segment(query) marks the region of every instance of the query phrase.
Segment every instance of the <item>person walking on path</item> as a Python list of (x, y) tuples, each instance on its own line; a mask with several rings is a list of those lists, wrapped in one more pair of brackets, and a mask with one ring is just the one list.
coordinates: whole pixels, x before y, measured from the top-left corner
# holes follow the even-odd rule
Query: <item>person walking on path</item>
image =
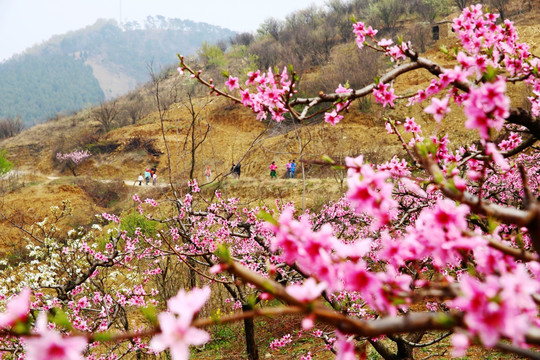
[(291, 179), (294, 178), (296, 168), (296, 164), (294, 159), (291, 164), (290, 173), (290, 177)]
[(154, 172), (152, 176), (152, 182), (153, 186), (155, 186), (157, 182), (157, 174)]
[(148, 169), (146, 169), (144, 174), (145, 182), (146, 180), (146, 185), (148, 185), (151, 177), (150, 170)]
[(269, 168), (270, 168), (270, 176), (271, 180), (273, 178), (277, 179), (277, 164), (276, 166), (275, 161), (272, 161), (272, 162)]
[(142, 172), (141, 174), (139, 174), (137, 181), (139, 182), (139, 186), (143, 185), (142, 184), (143, 179), (144, 180)]
[(291, 161), (290, 159), (286, 165), (286, 178), (290, 178), (291, 176)]
[(207, 165), (206, 169), (204, 173), (207, 182), (210, 182), (211, 176), (211, 170), (210, 165)]

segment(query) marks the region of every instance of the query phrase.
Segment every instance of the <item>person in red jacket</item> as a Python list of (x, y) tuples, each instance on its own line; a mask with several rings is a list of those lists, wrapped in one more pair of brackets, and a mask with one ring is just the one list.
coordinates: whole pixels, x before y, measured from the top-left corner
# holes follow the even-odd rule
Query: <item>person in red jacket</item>
[(273, 160), (270, 166), (270, 175), (271, 179), (273, 178), (277, 179), (277, 166)]

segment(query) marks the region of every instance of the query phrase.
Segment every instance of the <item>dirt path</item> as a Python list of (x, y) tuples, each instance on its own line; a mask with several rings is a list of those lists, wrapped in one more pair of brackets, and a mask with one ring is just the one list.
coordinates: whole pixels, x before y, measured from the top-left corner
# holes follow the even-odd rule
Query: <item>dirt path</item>
[[(134, 186), (142, 188), (164, 188), (169, 186), (169, 183), (163, 183), (157, 182), (156, 185), (152, 185), (151, 181), (147, 186), (146, 184), (144, 180), (143, 179), (142, 185), (139, 185), (139, 181), (137, 180), (124, 180), (124, 183), (128, 186)], [(101, 180), (104, 182), (110, 182), (113, 180)]]
[[(15, 179), (19, 177), (27, 175), (31, 175), (39, 177), (46, 179), (45, 183), (49, 183), (56, 180), (62, 179), (67, 177), (47, 175), (35, 171), (21, 170), (12, 170), (7, 173), (1, 176), (0, 179), (7, 180), (11, 179)], [(169, 183), (158, 182), (153, 186), (151, 181), (147, 186), (144, 180), (139, 188), (165, 188), (169, 186)], [(139, 187), (138, 180), (130, 180), (124, 179), (123, 181), (125, 185), (132, 187)], [(89, 177), (90, 179), (104, 183), (110, 183), (116, 181), (112, 179), (98, 179)], [(70, 175), (69, 178), (73, 178)]]

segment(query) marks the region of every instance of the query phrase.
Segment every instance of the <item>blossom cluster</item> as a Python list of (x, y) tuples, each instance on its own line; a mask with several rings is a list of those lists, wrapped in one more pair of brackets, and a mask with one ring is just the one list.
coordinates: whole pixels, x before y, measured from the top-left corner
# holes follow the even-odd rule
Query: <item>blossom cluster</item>
[(67, 153), (62, 153), (60, 152), (56, 154), (56, 158), (60, 161), (70, 161), (74, 164), (79, 164), (86, 160), (87, 158), (91, 156), (91, 155), (88, 150), (84, 149), (86, 150), (75, 150), (71, 152)]
[(188, 294), (184, 290), (180, 290), (177, 295), (167, 301), (168, 312), (159, 313), (158, 317), (161, 333), (153, 337), (150, 343), (150, 348), (157, 352), (160, 352), (168, 348), (170, 350), (172, 358), (176, 360), (186, 360), (190, 358), (189, 346), (193, 345), (197, 346), (206, 343), (211, 338), (207, 332), (191, 326), (194, 316), (202, 307), (208, 299), (210, 295), (210, 288), (206, 287), (201, 289), (194, 288)]

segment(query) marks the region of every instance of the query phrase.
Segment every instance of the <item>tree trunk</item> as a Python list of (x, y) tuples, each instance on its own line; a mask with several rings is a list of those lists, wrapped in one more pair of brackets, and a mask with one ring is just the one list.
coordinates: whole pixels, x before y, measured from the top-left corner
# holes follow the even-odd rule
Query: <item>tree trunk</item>
[[(370, 343), (379, 354), (386, 360), (414, 360), (414, 347), (405, 342), (401, 337), (397, 336), (388, 336), (388, 338), (396, 343), (397, 349), (397, 353), (393, 353), (383, 342), (379, 341), (375, 341), (369, 340)], [(411, 333), (405, 338), (410, 342), (416, 343), (421, 341), (425, 333), (423, 332), (416, 333)]]
[(68, 167), (75, 177), (77, 176), (75, 170), (75, 165), (72, 165), (68, 164)]
[(197, 287), (196, 275), (197, 275), (195, 270), (194, 269), (195, 265), (194, 261), (190, 258), (188, 258), (188, 263), (190, 264), (189, 271), (189, 285), (191, 289)]
[[(257, 345), (255, 341), (255, 330), (253, 318), (245, 318), (244, 321), (244, 325), (246, 345), (246, 350), (249, 360), (258, 360), (259, 358), (258, 350)], [(247, 305), (243, 305), (242, 308), (243, 311), (249, 311), (251, 308)]]
[(410, 360), (414, 360), (414, 354), (413, 352), (414, 348), (406, 343), (401, 341), (397, 341), (397, 346), (398, 350), (396, 355), (397, 359)]

